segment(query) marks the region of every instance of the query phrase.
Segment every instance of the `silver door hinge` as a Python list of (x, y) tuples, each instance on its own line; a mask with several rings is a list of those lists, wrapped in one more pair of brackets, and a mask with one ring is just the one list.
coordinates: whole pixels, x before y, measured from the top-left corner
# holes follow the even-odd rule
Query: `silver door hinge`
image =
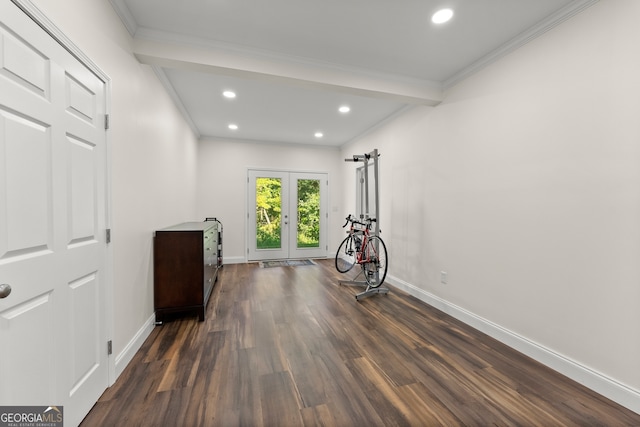
[(111, 229), (109, 228), (107, 229), (106, 230), (106, 242), (108, 245), (111, 241)]
[(107, 349), (108, 355), (112, 355), (113, 351), (112, 346), (112, 340), (109, 340), (107, 343)]
[(108, 130), (110, 126), (110, 116), (111, 115), (107, 114), (105, 116), (105, 130)]

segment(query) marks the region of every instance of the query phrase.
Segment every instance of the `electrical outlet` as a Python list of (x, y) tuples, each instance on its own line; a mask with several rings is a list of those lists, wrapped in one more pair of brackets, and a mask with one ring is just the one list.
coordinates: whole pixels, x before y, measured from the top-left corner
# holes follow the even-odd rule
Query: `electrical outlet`
[(447, 284), (448, 282), (448, 273), (445, 271), (441, 271), (440, 273), (441, 279), (440, 279), (442, 284)]

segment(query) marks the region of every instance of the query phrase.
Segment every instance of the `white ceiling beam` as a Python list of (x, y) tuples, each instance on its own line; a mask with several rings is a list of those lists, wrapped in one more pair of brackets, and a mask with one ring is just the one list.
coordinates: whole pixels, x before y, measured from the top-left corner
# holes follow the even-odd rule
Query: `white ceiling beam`
[(308, 87), (316, 87), (356, 95), (396, 101), (409, 104), (435, 106), (443, 100), (443, 92), (440, 84), (416, 79), (399, 78), (395, 76), (383, 76), (357, 70), (352, 70), (330, 64), (321, 64), (276, 57), (266, 54), (258, 55), (254, 52), (246, 53), (212, 45), (205, 46), (139, 37), (133, 39), (134, 54), (141, 63), (159, 67), (194, 71), (290, 84)]

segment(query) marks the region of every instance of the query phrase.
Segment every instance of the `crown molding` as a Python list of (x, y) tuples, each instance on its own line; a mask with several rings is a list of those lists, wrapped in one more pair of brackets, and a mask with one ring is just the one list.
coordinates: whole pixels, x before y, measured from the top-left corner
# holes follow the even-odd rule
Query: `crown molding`
[(137, 23), (133, 15), (124, 0), (109, 0), (114, 10), (121, 20), (129, 33), (133, 37), (135, 36), (139, 28)]
[(150, 66), (169, 95), (187, 123), (198, 139), (202, 136), (200, 131), (191, 117), (182, 100), (176, 91), (161, 67), (153, 65)]
[(510, 53), (521, 47), (579, 13), (598, 2), (600, 0), (575, 0), (563, 8), (517, 36), (447, 79), (442, 84), (443, 90), (447, 90), (472, 75)]

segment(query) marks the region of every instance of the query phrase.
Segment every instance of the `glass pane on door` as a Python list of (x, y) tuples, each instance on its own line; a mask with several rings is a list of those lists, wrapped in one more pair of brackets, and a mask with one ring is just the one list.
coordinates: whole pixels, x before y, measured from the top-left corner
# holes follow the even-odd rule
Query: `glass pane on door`
[(256, 182), (256, 249), (278, 249), (282, 248), (282, 235), (281, 231), (282, 217), (282, 181), (280, 178), (268, 177), (257, 177)]
[(297, 248), (318, 248), (320, 244), (320, 180), (312, 179), (297, 179)]

